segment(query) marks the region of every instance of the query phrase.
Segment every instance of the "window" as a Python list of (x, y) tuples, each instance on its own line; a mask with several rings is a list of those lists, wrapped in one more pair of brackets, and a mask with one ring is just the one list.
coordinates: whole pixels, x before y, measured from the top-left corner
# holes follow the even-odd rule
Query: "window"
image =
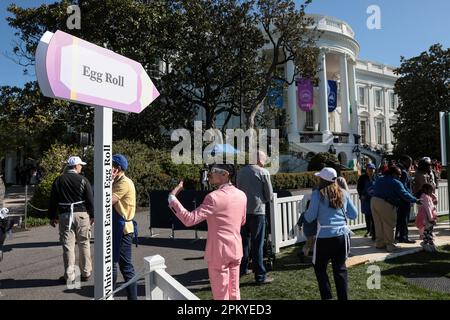
[(376, 89), (375, 92), (375, 108), (382, 108), (383, 106), (382, 100), (383, 96), (382, 94), (382, 90), (378, 89)]
[(361, 143), (363, 144), (367, 144), (367, 121), (365, 120), (361, 120), (360, 123), (360, 127)]
[(313, 110), (311, 110), (306, 112), (306, 120), (305, 127), (308, 129), (313, 129), (314, 125), (314, 115)]
[(366, 88), (364, 87), (358, 87), (358, 93), (359, 105), (367, 105), (366, 100), (367, 102), (366, 95)]
[(395, 110), (395, 94), (392, 92), (391, 91), (389, 96), (390, 106), (390, 110)]
[(381, 144), (385, 143), (383, 141), (383, 123), (381, 121), (377, 121), (376, 124), (376, 134), (377, 144), (381, 145)]

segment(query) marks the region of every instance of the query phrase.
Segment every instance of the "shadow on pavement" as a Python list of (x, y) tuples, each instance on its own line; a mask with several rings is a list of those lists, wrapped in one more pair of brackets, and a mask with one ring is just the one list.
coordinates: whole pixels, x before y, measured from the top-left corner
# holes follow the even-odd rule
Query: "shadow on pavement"
[(179, 238), (171, 239), (173, 238), (160, 238), (142, 237), (138, 237), (138, 245), (149, 246), (159, 247), (174, 248), (192, 250), (204, 251), (206, 244), (206, 239), (199, 239), (193, 242), (193, 239)]
[(24, 243), (10, 244), (6, 244), (5, 243), (4, 252), (9, 251), (13, 249), (34, 248), (49, 247), (56, 246), (60, 246), (60, 243), (58, 242), (35, 242), (31, 243)]
[(26, 288), (45, 287), (56, 286), (60, 286), (61, 282), (57, 279), (17, 279), (7, 278), (9, 279), (4, 279), (0, 280), (0, 289), (9, 289)]
[[(193, 286), (202, 285), (209, 285), (209, 280), (208, 269), (206, 268), (202, 268), (204, 269), (193, 270), (183, 274), (176, 275), (172, 275), (173, 277), (174, 278), (184, 286), (188, 287)], [(187, 288), (192, 291), (194, 289)]]

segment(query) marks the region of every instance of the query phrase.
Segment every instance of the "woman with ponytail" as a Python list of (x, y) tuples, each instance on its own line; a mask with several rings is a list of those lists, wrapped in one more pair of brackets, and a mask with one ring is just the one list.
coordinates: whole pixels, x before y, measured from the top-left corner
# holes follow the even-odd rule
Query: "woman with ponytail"
[(319, 188), (312, 193), (310, 205), (305, 214), (306, 221), (310, 222), (317, 219), (318, 223), (318, 228), (313, 257), (313, 263), (322, 301), (328, 299), (332, 299), (330, 283), (327, 273), (327, 265), (331, 259), (338, 300), (347, 300), (347, 269), (345, 263), (350, 250), (350, 230), (347, 224), (347, 219), (356, 219), (357, 215), (357, 209), (351, 200), (348, 192), (340, 188), (336, 182), (337, 174), (333, 168), (326, 167), (314, 175), (320, 177)]

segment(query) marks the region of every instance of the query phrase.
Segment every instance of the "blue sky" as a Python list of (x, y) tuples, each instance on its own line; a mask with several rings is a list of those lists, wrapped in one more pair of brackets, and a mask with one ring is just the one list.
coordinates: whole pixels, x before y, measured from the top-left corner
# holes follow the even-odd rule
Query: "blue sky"
[[(430, 0), (426, 1), (418, 0), (314, 0), (306, 12), (329, 15), (338, 18), (347, 22), (355, 32), (355, 37), (361, 48), (359, 59), (371, 60), (395, 66), (399, 66), (400, 56), (410, 57), (415, 56), (426, 50), (433, 44), (438, 42), (443, 44), (445, 48), (450, 47), (450, 5), (450, 0)], [(8, 14), (6, 10), (7, 6), (12, 3), (26, 7), (37, 6), (43, 3), (52, 3), (52, 0), (0, 0), (0, 85), (13, 85), (22, 86), (25, 82), (34, 80), (34, 76), (23, 76), (23, 69), (5, 56), (6, 51), (10, 53), (13, 46), (14, 36), (14, 30), (7, 25), (5, 19)], [(366, 11), (370, 5), (377, 5), (381, 11), (381, 29), (368, 30), (366, 23), (369, 16)], [(304, 1), (296, 1), (300, 4)]]

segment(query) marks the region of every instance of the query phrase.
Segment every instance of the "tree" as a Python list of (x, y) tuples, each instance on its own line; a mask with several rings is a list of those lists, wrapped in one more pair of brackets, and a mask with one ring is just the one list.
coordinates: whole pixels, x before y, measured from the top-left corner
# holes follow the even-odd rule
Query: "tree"
[(439, 111), (450, 111), (450, 48), (443, 49), (441, 44), (433, 44), (427, 52), (423, 52), (418, 56), (408, 59), (401, 57), (401, 66), (394, 71), (401, 77), (396, 81), (394, 90), (399, 98), (399, 104), (397, 112), (398, 120), (392, 127), (396, 142), (394, 153), (399, 154), (408, 154), (414, 158), (426, 156), (439, 159), (440, 154)]
[[(178, 13), (179, 29), (177, 41), (177, 50), (172, 56), (168, 56), (166, 61), (171, 70), (162, 76), (163, 87), (166, 92), (166, 97), (172, 97), (184, 105), (186, 109), (194, 112), (203, 109), (206, 118), (205, 129), (214, 127), (217, 116), (224, 112), (225, 126), (232, 116), (240, 116), (242, 111), (246, 116), (246, 127), (251, 128), (255, 127), (256, 114), (261, 109), (269, 90), (279, 79), (285, 84), (291, 84), (297, 76), (314, 76), (316, 69), (316, 57), (317, 51), (314, 46), (317, 33), (310, 28), (313, 21), (305, 18), (304, 9), (309, 0), (299, 10), (295, 10), (295, 2), (290, 0), (275, 1), (271, 0), (248, 0), (244, 1), (232, 0), (194, 0), (190, 1), (172, 1), (172, 10)], [(278, 66), (283, 65), (288, 61), (293, 61), (297, 66), (295, 74), (289, 79), (279, 72)]]
[[(53, 104), (51, 99), (43, 97), (38, 90), (36, 82), (28, 83), (22, 88), (6, 86), (0, 87), (0, 104), (1, 108), (0, 119), (0, 152), (4, 153), (5, 151), (19, 148), (28, 154), (35, 154), (47, 149), (51, 142), (52, 138), (60, 136), (61, 132), (58, 129), (58, 119), (61, 119), (58, 110), (65, 103), (59, 100)], [(50, 131), (54, 135), (47, 135)]]
[[(13, 49), (14, 57), (18, 63), (24, 66), (24, 72), (29, 73), (34, 67), (34, 55), (38, 42), (45, 31), (52, 31), (61, 30), (140, 62), (150, 75), (159, 59), (174, 51), (175, 40), (169, 31), (173, 30), (172, 26), (176, 26), (176, 19), (172, 19), (171, 12), (166, 1), (161, 0), (153, 1), (148, 5), (142, 1), (128, 0), (82, 0), (78, 1), (81, 13), (81, 29), (69, 30), (66, 23), (69, 16), (66, 11), (73, 1), (63, 0), (50, 5), (45, 4), (35, 8), (23, 8), (13, 4), (8, 7), (13, 16), (7, 19), (10, 26), (16, 29), (17, 41)], [(173, 109), (166, 108), (158, 98), (145, 112), (135, 115), (127, 115), (114, 113), (114, 137), (117, 139), (134, 137), (149, 144), (157, 144), (161, 142), (161, 129), (184, 124), (188, 112), (183, 113), (180, 105), (172, 105)], [(54, 103), (61, 108), (57, 108), (57, 114), (67, 114), (66, 119), (70, 119), (69, 125), (77, 131), (93, 132), (93, 108), (71, 103)], [(153, 78), (157, 88), (161, 86), (157, 79)]]
[[(313, 26), (313, 20), (305, 15), (305, 8), (313, 1), (307, 0), (300, 6), (300, 10), (295, 9), (295, 1), (285, 0), (274, 1), (270, 0), (258, 0), (255, 16), (256, 21), (262, 28), (262, 36), (265, 40), (265, 46), (257, 49), (258, 54), (253, 53), (254, 58), (252, 68), (249, 73), (243, 73), (241, 81), (245, 84), (242, 88), (242, 94), (244, 101), (244, 107), (243, 111), (246, 115), (247, 127), (252, 129), (255, 125), (255, 119), (257, 112), (261, 110), (270, 88), (278, 86), (282, 83), (284, 87), (293, 83), (297, 77), (308, 77), (314, 79), (317, 71), (317, 60), (318, 48), (316, 48), (315, 43), (319, 34)], [(296, 67), (292, 76), (288, 77), (286, 73), (280, 73), (278, 66), (282, 66), (289, 62), (293, 62)]]

